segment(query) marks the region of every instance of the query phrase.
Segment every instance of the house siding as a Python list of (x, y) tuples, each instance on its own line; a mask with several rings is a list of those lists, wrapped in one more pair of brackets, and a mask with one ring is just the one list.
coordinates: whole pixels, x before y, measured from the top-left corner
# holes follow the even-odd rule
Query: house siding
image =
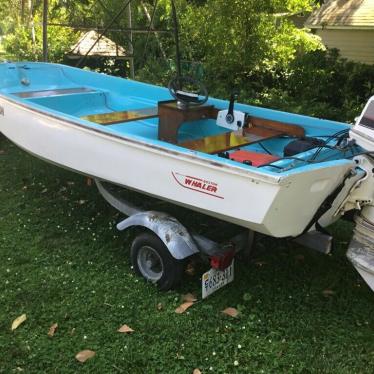
[(315, 29), (316, 34), (320, 36), (325, 46), (329, 48), (336, 48), (340, 50), (341, 56), (350, 60), (370, 64), (374, 64), (374, 30), (331, 29)]

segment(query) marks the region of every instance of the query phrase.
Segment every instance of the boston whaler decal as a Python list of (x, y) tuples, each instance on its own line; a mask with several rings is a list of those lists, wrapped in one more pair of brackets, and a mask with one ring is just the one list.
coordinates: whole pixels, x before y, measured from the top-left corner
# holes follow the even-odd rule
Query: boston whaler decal
[(199, 178), (191, 176), (184, 175), (176, 172), (172, 172), (172, 174), (177, 183), (184, 188), (186, 188), (198, 192), (222, 199), (224, 199), (224, 197), (218, 195), (219, 189), (217, 183)]

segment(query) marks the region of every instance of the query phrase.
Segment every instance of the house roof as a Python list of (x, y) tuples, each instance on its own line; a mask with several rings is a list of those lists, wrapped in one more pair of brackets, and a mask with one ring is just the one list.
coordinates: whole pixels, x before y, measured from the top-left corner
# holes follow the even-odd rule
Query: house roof
[[(117, 44), (115, 42), (104, 36), (96, 43), (96, 44), (92, 50), (88, 54), (88, 56), (109, 57), (125, 57), (126, 53), (125, 49)], [(79, 40), (72, 48), (72, 50), (67, 55), (72, 58), (86, 55), (99, 36), (98, 32), (92, 30), (82, 35), (82, 36)]]
[(374, 0), (329, 0), (317, 10), (313, 12), (304, 25), (309, 28), (341, 28), (374, 29)]

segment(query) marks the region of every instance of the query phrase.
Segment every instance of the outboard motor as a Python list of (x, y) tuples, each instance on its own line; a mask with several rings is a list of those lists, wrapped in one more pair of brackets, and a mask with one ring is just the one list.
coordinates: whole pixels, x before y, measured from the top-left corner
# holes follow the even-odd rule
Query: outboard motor
[(351, 208), (358, 209), (359, 211), (355, 218), (356, 225), (354, 231), (353, 237), (350, 243), (347, 256), (357, 270), (374, 292), (374, 95), (368, 102), (353, 128), (350, 132), (350, 138), (355, 140), (356, 144), (363, 148), (364, 152), (354, 158), (358, 167), (366, 171), (366, 176), (360, 180), (350, 194), (347, 203), (351, 205)]

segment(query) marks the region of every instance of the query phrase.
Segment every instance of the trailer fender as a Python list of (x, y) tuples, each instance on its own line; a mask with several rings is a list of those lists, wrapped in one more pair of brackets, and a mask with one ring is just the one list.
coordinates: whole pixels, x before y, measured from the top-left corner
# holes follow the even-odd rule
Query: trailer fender
[(185, 227), (175, 218), (165, 213), (154, 211), (148, 211), (146, 212), (141, 212), (134, 214), (117, 224), (117, 229), (121, 231), (131, 227), (143, 227), (149, 229), (157, 235), (166, 246), (173, 257), (179, 261), (199, 252), (199, 250), (194, 240)]

